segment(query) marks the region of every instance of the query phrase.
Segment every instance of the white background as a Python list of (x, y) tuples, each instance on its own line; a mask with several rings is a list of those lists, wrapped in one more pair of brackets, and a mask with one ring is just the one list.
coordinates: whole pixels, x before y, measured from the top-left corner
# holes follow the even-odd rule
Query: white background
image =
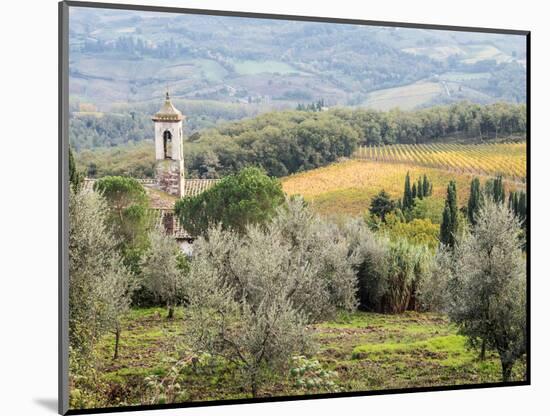
[[(2, 1), (0, 16), (0, 115), (0, 309), (0, 415), (35, 415), (55, 414), (57, 389), (57, 43), (57, 2), (53, 0)], [(354, 0), (323, 1), (319, 0), (272, 0), (263, 2), (248, 0), (159, 1), (133, 0), (142, 4), (259, 12), (515, 29), (532, 30), (532, 287), (532, 386), (522, 387), (427, 393), (266, 404), (256, 404), (149, 412), (148, 415), (247, 415), (352, 414), (454, 415), (497, 414), (501, 415), (550, 414), (549, 313), (550, 280), (545, 264), (548, 248), (548, 186), (550, 113), (549, 106), (549, 15), (544, 1), (470, 0), (441, 1), (393, 0), (370, 2)]]

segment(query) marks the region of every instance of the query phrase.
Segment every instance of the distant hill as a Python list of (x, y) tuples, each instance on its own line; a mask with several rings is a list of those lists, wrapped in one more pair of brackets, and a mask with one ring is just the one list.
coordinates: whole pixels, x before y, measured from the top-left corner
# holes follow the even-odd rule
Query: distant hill
[(377, 109), (401, 108), (409, 109), (466, 100), (483, 104), (503, 100), (516, 103), (525, 101), (525, 39), (519, 36), (304, 22), (76, 8), (72, 8), (70, 32), (70, 93), (71, 107), (75, 112), (91, 104), (97, 112), (113, 112), (122, 105), (128, 111), (159, 105), (167, 85), (176, 99), (191, 101), (231, 103), (248, 108), (241, 116), (283, 108), (294, 108), (298, 105), (321, 99), (329, 106), (364, 106)]
[[(398, 161), (405, 159), (414, 163), (420, 158), (426, 166), (442, 166), (458, 157), (462, 162), (467, 155), (466, 166), (454, 166), (460, 169), (469, 169), (473, 172), (498, 173), (521, 178), (525, 171), (496, 159), (480, 170), (476, 169), (477, 153), (483, 149), (479, 144), (513, 139), (518, 142), (525, 138), (526, 126), (526, 106), (500, 103), (483, 106), (463, 102), (456, 104), (406, 112), (394, 110), (387, 112), (365, 109), (337, 108), (318, 111), (277, 111), (195, 132), (189, 135), (184, 142), (185, 165), (188, 176), (207, 179), (221, 177), (238, 171), (246, 166), (260, 166), (271, 176), (283, 177), (293, 173), (314, 169), (334, 162), (342, 158), (352, 157)], [(78, 116), (70, 122), (71, 144), (75, 150), (78, 163), (93, 176), (123, 174), (140, 177), (152, 177), (154, 164), (153, 144), (148, 138), (153, 138), (152, 123), (146, 116), (125, 117), (109, 115), (99, 116)], [(420, 148), (431, 155), (443, 149), (450, 150), (458, 143), (470, 145), (460, 149), (474, 154), (452, 153), (447, 159), (425, 160), (423, 156), (413, 157)], [(506, 158), (509, 153), (525, 155), (524, 147), (511, 145), (498, 153), (494, 147), (484, 147), (493, 156)]]

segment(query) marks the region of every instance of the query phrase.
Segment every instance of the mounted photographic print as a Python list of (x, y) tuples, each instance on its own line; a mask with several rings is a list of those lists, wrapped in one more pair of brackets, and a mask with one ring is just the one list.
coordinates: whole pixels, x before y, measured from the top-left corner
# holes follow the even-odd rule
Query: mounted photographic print
[(336, 397), (529, 384), (529, 32), (506, 30), (76, 2), (60, 2), (60, 413), (68, 414)]

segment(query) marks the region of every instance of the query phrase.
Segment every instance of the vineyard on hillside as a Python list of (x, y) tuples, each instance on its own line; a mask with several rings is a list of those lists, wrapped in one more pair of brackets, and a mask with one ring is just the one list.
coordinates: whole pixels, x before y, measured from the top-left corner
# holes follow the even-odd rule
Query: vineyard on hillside
[[(389, 163), (373, 160), (351, 160), (291, 175), (282, 179), (283, 190), (289, 195), (302, 195), (316, 211), (322, 214), (341, 214), (358, 215), (364, 213), (368, 208), (372, 198), (383, 189), (394, 199), (402, 198), (405, 177), (408, 172), (414, 181), (426, 174), (433, 184), (433, 200), (438, 202), (442, 211), (448, 183), (452, 180), (456, 181), (459, 205), (466, 205), (468, 198), (471, 180), (477, 175), (483, 183), (490, 177), (484, 177), (467, 172), (460, 173), (440, 168), (434, 168), (411, 163)], [(504, 180), (506, 191), (525, 189), (524, 184), (506, 179)]]
[(527, 167), (526, 162), (527, 154), (525, 141), (520, 143), (507, 143), (475, 144), (467, 145), (450, 143), (444, 144), (440, 143), (420, 144), (401, 144), (381, 146), (362, 146), (354, 153), (353, 158), (363, 160), (370, 160), (389, 163), (410, 164), (432, 168), (443, 169), (453, 172), (477, 175), (486, 175), (491, 176), (500, 175), (512, 181), (525, 182)]

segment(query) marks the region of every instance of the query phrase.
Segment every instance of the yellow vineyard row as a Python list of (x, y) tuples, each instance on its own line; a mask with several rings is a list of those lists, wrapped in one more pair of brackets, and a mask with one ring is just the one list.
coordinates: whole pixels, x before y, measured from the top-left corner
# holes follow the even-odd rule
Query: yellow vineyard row
[(510, 180), (521, 182), (525, 180), (527, 168), (526, 159), (527, 161), (526, 142), (519, 143), (507, 143), (475, 144), (467, 145), (450, 143), (410, 144), (402, 144), (379, 146), (360, 146), (352, 157), (361, 160), (371, 160), (381, 162), (418, 165), (438, 169), (443, 169), (454, 172), (478, 175), (501, 175)]

